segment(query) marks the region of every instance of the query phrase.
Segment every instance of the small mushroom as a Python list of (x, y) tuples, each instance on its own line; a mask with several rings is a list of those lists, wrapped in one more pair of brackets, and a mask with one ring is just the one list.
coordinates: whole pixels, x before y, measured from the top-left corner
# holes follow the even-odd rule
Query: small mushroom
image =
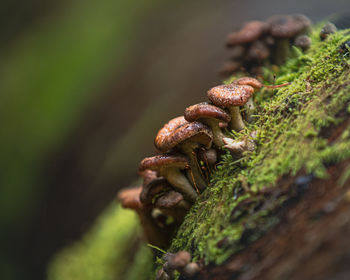
[(230, 33), (227, 37), (226, 43), (227, 47), (231, 47), (233, 46), (240, 45), (252, 42), (256, 40), (261, 36), (267, 32), (269, 28), (269, 24), (265, 22), (261, 21), (250, 21), (245, 24), (239, 31)]
[(142, 189), (142, 187), (133, 187), (135, 188), (125, 189), (120, 191), (117, 196), (117, 200), (121, 203), (122, 207), (134, 210), (137, 214), (140, 220), (146, 238), (150, 243), (163, 248), (167, 246), (169, 242), (168, 238), (169, 234), (166, 229), (162, 229), (157, 225), (155, 221), (152, 217), (152, 213), (150, 209), (144, 209), (139, 197)]
[(182, 194), (173, 190), (169, 190), (169, 191), (165, 193), (157, 199), (155, 203), (155, 207), (159, 209), (165, 214), (170, 216), (174, 218), (175, 222), (179, 224), (182, 222), (183, 218), (187, 213), (190, 208), (190, 204), (183, 198)]
[(222, 108), (227, 108), (230, 112), (231, 116), (231, 120), (230, 124), (232, 129), (238, 131), (242, 130), (245, 126), (240, 112), (239, 106), (243, 106), (251, 97), (254, 92), (254, 88), (248, 85), (227, 84), (229, 85), (221, 85), (211, 88), (207, 93), (209, 100), (214, 104)]
[(240, 158), (242, 157), (244, 152), (249, 151), (254, 151), (256, 146), (253, 140), (252, 140), (247, 137), (244, 138), (244, 139), (240, 141), (234, 140), (230, 138), (224, 138), (223, 140), (225, 144), (224, 147), (229, 149), (230, 151), (235, 157)]
[(165, 177), (169, 183), (186, 197), (190, 202), (194, 202), (198, 196), (196, 192), (187, 179), (182, 173), (181, 170), (183, 170), (187, 167), (189, 163), (186, 157), (181, 155), (169, 154), (165, 154), (146, 158), (142, 160), (139, 166), (139, 171), (141, 172), (147, 169), (158, 171), (159, 175)]
[(278, 15), (270, 17), (267, 21), (270, 25), (270, 33), (276, 40), (276, 64), (283, 64), (288, 56), (289, 48), (289, 39), (290, 39), (307, 30), (311, 24), (311, 21), (304, 15), (297, 14), (295, 15)]
[(221, 138), (225, 137), (220, 128), (219, 125), (220, 122), (224, 122), (228, 123), (231, 119), (229, 114), (228, 114), (222, 109), (213, 105), (204, 102), (202, 103), (196, 104), (186, 108), (184, 116), (186, 120), (190, 122), (199, 121), (207, 125), (211, 128), (213, 135), (213, 141), (216, 146), (220, 147), (224, 144)]
[(180, 251), (174, 254), (172, 253), (169, 253), (165, 254), (163, 258), (167, 261), (168, 265), (167, 265), (169, 270), (171, 271), (176, 270), (181, 271), (191, 260), (191, 256), (189, 252), (185, 251)]
[(337, 31), (337, 27), (332, 23), (328, 23), (324, 25), (320, 33), (320, 37), (323, 41), (324, 40), (331, 34), (335, 33)]
[(195, 276), (200, 270), (200, 266), (196, 263), (194, 262), (190, 262), (183, 268), (182, 273), (185, 276), (190, 278)]
[(270, 51), (268, 47), (261, 41), (257, 40), (258, 41), (253, 42), (249, 48), (247, 52), (246, 58), (249, 60), (252, 60), (260, 62), (266, 59), (270, 56)]
[(196, 156), (196, 150), (203, 145), (206, 148), (211, 148), (213, 136), (209, 127), (199, 122), (189, 122), (185, 120), (183, 116), (171, 120), (160, 129), (154, 141), (155, 147), (162, 152), (167, 152), (176, 148), (183, 152), (189, 159), (189, 176), (192, 180), (194, 186), (201, 190), (206, 188), (207, 184), (203, 177), (201, 169)]
[(306, 51), (310, 47), (312, 42), (310, 37), (306, 35), (300, 35), (296, 37), (294, 44), (298, 47), (299, 47), (304, 51)]
[(170, 190), (172, 189), (170, 184), (168, 182), (164, 177), (157, 177), (148, 183), (143, 185), (142, 191), (140, 195), (140, 200), (143, 204), (144, 205), (152, 205), (153, 199), (153, 198), (160, 194)]

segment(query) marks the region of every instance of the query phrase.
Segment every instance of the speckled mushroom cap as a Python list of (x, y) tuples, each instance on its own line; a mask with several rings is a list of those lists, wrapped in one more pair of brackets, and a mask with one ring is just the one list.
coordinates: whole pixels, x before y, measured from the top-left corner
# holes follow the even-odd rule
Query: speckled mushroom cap
[(249, 43), (254, 41), (257, 39), (262, 35), (267, 32), (269, 28), (269, 24), (265, 22), (261, 21), (250, 21), (245, 24), (239, 31), (230, 33), (227, 37), (226, 42), (227, 46), (229, 47), (237, 45)]
[(278, 15), (270, 17), (267, 21), (270, 25), (270, 33), (273, 37), (280, 38), (291, 38), (304, 31), (311, 25), (311, 21), (305, 16), (303, 15), (298, 14), (294, 15)]
[(155, 205), (157, 208), (164, 209), (170, 209), (174, 207), (180, 202), (184, 200), (184, 198), (182, 194), (173, 190), (170, 190), (163, 195), (159, 197), (156, 201)]
[(156, 171), (162, 168), (171, 167), (185, 168), (188, 164), (188, 161), (186, 157), (182, 155), (174, 154), (164, 154), (162, 155), (157, 155), (152, 157), (148, 157), (142, 160), (139, 166), (139, 172), (141, 172), (147, 169), (153, 170)]
[(216, 119), (221, 122), (229, 122), (231, 119), (230, 115), (228, 114), (222, 109), (214, 105), (209, 104), (206, 102), (201, 102), (203, 103), (196, 104), (186, 108), (184, 116), (187, 121), (192, 122), (205, 118), (211, 118)]
[(140, 200), (143, 204), (147, 205), (152, 203), (153, 198), (157, 195), (161, 193), (172, 189), (171, 186), (168, 182), (164, 177), (159, 177), (154, 179), (146, 185), (143, 186), (142, 191), (140, 195)]
[(190, 123), (185, 120), (183, 116), (170, 120), (162, 129), (160, 129), (155, 139), (154, 144), (157, 149), (162, 152), (168, 152), (176, 146), (186, 141), (190, 141), (198, 143), (209, 148), (211, 145), (213, 136), (210, 128), (203, 124), (199, 122), (192, 122)]
[(142, 209), (142, 205), (140, 199), (140, 194), (142, 190), (142, 187), (140, 186), (136, 187), (122, 190), (117, 194), (117, 199), (121, 204), (123, 208), (138, 210)]
[(227, 108), (233, 106), (243, 106), (254, 93), (254, 88), (248, 85), (243, 85), (230, 84), (226, 85), (221, 85), (211, 88), (207, 93), (209, 100), (216, 105), (222, 108)]

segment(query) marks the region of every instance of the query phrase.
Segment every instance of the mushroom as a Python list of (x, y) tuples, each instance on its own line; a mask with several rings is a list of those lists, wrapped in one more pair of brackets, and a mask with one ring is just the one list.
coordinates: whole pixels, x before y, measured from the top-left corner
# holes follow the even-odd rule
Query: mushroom
[(331, 34), (335, 33), (337, 31), (337, 27), (332, 23), (328, 23), (324, 25), (320, 33), (320, 37), (323, 41), (324, 40)]
[(246, 56), (247, 60), (252, 60), (260, 62), (264, 60), (269, 57), (270, 53), (270, 51), (268, 47), (261, 41), (257, 40), (258, 41), (253, 42), (249, 48)]
[[(204, 146), (206, 148), (210, 148), (212, 144), (212, 140), (213, 136), (210, 128), (203, 124), (195, 121), (190, 123), (185, 120), (183, 116), (171, 120), (160, 129), (154, 141), (155, 147), (162, 152), (168, 152), (171, 150), (176, 148), (182, 151), (189, 159), (189, 168), (190, 166), (189, 174), (194, 186), (202, 190), (206, 188), (207, 184), (203, 178), (201, 170), (196, 155), (196, 151), (200, 146)], [(172, 184), (172, 181), (167, 180)]]
[(207, 93), (209, 100), (214, 104), (222, 108), (227, 108), (230, 112), (231, 116), (231, 120), (230, 124), (232, 129), (238, 131), (242, 130), (245, 126), (243, 122), (239, 107), (239, 106), (243, 106), (247, 102), (254, 92), (254, 88), (248, 85), (226, 84), (228, 85), (221, 85), (211, 88)]
[(167, 180), (163, 177), (157, 177), (148, 183), (143, 185), (142, 191), (140, 194), (140, 201), (141, 201), (143, 205), (152, 205), (153, 199), (155, 197), (160, 194), (170, 190), (172, 189), (171, 186)]
[(199, 154), (200, 159), (204, 161), (207, 164), (211, 166), (215, 165), (217, 161), (218, 157), (216, 149), (212, 148), (211, 148), (207, 150), (205, 149), (201, 150)]
[(227, 37), (226, 42), (227, 47), (231, 47), (234, 46), (248, 43), (252, 42), (256, 40), (262, 35), (267, 32), (269, 28), (269, 24), (265, 22), (261, 21), (250, 21), (245, 24), (239, 31), (230, 33)]
[(231, 119), (229, 114), (228, 114), (222, 109), (213, 105), (204, 102), (202, 103), (196, 104), (186, 108), (184, 116), (185, 119), (190, 122), (199, 121), (207, 125), (211, 128), (213, 135), (213, 141), (216, 146), (220, 147), (224, 144), (221, 138), (225, 137), (220, 128), (219, 125), (220, 122), (224, 122), (228, 123)]
[(267, 21), (270, 25), (270, 33), (276, 40), (276, 64), (283, 64), (288, 56), (289, 48), (289, 40), (299, 34), (305, 32), (310, 25), (311, 25), (311, 21), (304, 15), (297, 14), (295, 15), (278, 15), (270, 17)]
[(200, 270), (200, 267), (197, 263), (193, 262), (189, 262), (182, 270), (182, 274), (185, 276), (190, 278), (195, 276)]
[[(242, 77), (232, 82), (234, 83), (231, 84), (242, 85), (247, 85), (252, 87), (253, 89), (254, 87), (254, 91), (263, 87), (270, 88), (275, 89), (273, 88), (278, 88), (289, 85), (291, 83), (286, 83), (278, 85), (265, 85), (263, 84), (258, 80), (254, 78), (250, 77)], [(249, 119), (253, 111), (255, 111), (255, 106), (253, 100), (253, 96), (251, 96), (246, 103), (245, 106), (247, 118)]]
[(234, 140), (230, 138), (224, 138), (223, 140), (225, 144), (223, 147), (228, 148), (233, 155), (238, 158), (240, 158), (242, 157), (244, 152), (247, 151), (254, 151), (255, 147), (255, 142), (247, 137), (246, 136), (243, 140), (239, 141)]
[(122, 190), (117, 194), (117, 200), (121, 203), (122, 207), (134, 210), (137, 214), (140, 220), (146, 238), (150, 243), (160, 247), (164, 248), (169, 244), (168, 235), (169, 235), (166, 229), (162, 229), (157, 225), (155, 221), (152, 217), (152, 209), (145, 209), (142, 204), (139, 197), (142, 189), (141, 185), (140, 187), (136, 187)]
[(312, 42), (310, 37), (306, 35), (300, 35), (296, 37), (294, 44), (298, 47), (299, 47), (304, 51), (306, 51), (310, 47)]
[(143, 172), (139, 172), (139, 175), (142, 176), (143, 180), (143, 187), (147, 186), (151, 181), (155, 180), (158, 176), (157, 177), (157, 172), (156, 172), (152, 170), (144, 170)]
[(183, 198), (182, 194), (173, 190), (169, 190), (157, 199), (155, 203), (155, 207), (161, 210), (161, 212), (174, 218), (175, 222), (179, 224), (182, 222), (183, 218), (187, 213), (190, 208), (190, 204)]
[(187, 167), (189, 163), (186, 157), (181, 155), (169, 154), (165, 154), (146, 158), (142, 160), (139, 166), (139, 171), (141, 172), (147, 169), (158, 171), (159, 175), (165, 177), (169, 183), (186, 197), (190, 202), (194, 202), (198, 195), (189, 182), (186, 177), (182, 174), (181, 170), (183, 170)]
[(166, 253), (163, 257), (164, 261), (165, 259), (167, 264), (166, 266), (168, 268), (164, 270), (167, 270), (172, 271), (177, 270), (181, 272), (181, 271), (191, 260), (191, 256), (189, 252), (185, 251), (180, 251), (176, 253)]

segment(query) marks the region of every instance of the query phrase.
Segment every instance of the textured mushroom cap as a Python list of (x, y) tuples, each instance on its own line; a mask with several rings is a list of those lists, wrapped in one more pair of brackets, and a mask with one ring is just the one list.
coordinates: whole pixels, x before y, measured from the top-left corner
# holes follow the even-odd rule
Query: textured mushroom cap
[(269, 28), (269, 24), (265, 22), (259, 21), (250, 21), (245, 24), (239, 31), (230, 33), (227, 37), (226, 43), (228, 47), (233, 46), (252, 42), (259, 38), (262, 35), (267, 32)]
[(142, 209), (142, 205), (140, 199), (140, 194), (142, 190), (142, 187), (140, 186), (136, 187), (122, 190), (117, 194), (117, 199), (121, 204), (123, 208), (138, 210)]
[(278, 15), (270, 17), (267, 21), (271, 26), (270, 27), (270, 34), (275, 37), (278, 38), (290, 38), (304, 31), (311, 25), (311, 21), (305, 16), (303, 15), (297, 14), (295, 15)]
[(322, 39), (328, 38), (326, 37), (330, 34), (331, 34), (335, 33), (337, 31), (337, 27), (332, 23), (328, 22), (330, 23), (325, 24), (322, 29), (320, 33), (321, 40)]
[(297, 36), (294, 43), (295, 43), (295, 45), (303, 49), (303, 50), (307, 50), (311, 45), (312, 42), (310, 37), (306, 35), (301, 35)]
[(160, 197), (157, 200), (155, 204), (156, 207), (162, 209), (167, 209), (175, 207), (178, 203), (184, 200), (184, 198), (182, 194), (173, 190), (170, 190)]
[(165, 167), (177, 167), (183, 169), (188, 165), (188, 161), (186, 157), (182, 155), (174, 154), (166, 154), (162, 155), (157, 155), (152, 157), (148, 157), (142, 160), (140, 164), (139, 165), (139, 172), (141, 172), (147, 169), (156, 170), (158, 170)]
[(169, 121), (162, 129), (160, 129), (155, 139), (154, 145), (159, 151), (164, 152), (168, 152), (176, 146), (186, 141), (196, 142), (205, 146), (209, 148), (211, 145), (213, 136), (210, 128), (203, 124), (199, 122), (192, 122), (190, 123), (185, 120), (184, 117), (179, 117)]
[(249, 48), (246, 55), (247, 59), (252, 60), (256, 60), (260, 61), (265, 59), (269, 57), (270, 53), (270, 51), (268, 47), (261, 41), (258, 40), (253, 43), (252, 44)]
[(253, 87), (255, 89), (259, 89), (264, 86), (263, 85), (260, 81), (254, 78), (250, 77), (242, 77), (238, 79), (234, 81), (233, 80), (233, 84), (242, 85), (247, 85)]
[(233, 106), (243, 106), (254, 93), (254, 88), (248, 85), (238, 85), (233, 83), (226, 85), (221, 85), (211, 88), (207, 93), (209, 100), (216, 105), (220, 107), (225, 108)]
[(196, 104), (186, 108), (184, 116), (187, 121), (191, 122), (207, 118), (217, 119), (218, 121), (225, 122), (229, 122), (231, 119), (230, 115), (228, 114), (222, 109), (216, 106), (204, 102), (202, 103)]
[(158, 194), (171, 189), (171, 186), (164, 177), (158, 177), (153, 180), (146, 185), (143, 186), (142, 191), (140, 195), (140, 201), (144, 204), (150, 204), (152, 203), (152, 199)]
[(171, 269), (175, 269), (180, 270), (186, 266), (191, 260), (191, 256), (189, 252), (185, 251), (180, 251), (174, 254), (169, 254), (167, 257), (168, 267)]

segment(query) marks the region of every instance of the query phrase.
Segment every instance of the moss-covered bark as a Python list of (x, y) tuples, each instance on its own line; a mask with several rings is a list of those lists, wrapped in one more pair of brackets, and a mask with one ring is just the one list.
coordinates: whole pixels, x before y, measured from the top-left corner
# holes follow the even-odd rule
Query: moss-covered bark
[[(288, 205), (304, 195), (305, 189), (316, 180), (320, 183), (332, 177), (329, 167), (345, 164), (341, 173), (334, 177), (336, 181), (328, 187), (345, 189), (349, 188), (350, 166), (347, 160), (350, 156), (350, 81), (349, 50), (343, 44), (350, 39), (349, 31), (338, 32), (324, 41), (319, 41), (317, 29), (313, 35), (313, 46), (305, 55), (295, 48), (293, 57), (278, 72), (278, 82), (291, 82), (290, 86), (273, 92), (265, 90), (255, 95), (259, 110), (255, 122), (239, 133), (233, 133), (236, 139), (250, 134), (253, 130), (257, 132), (257, 149), (238, 161), (234, 161), (228, 151), (212, 176), (211, 185), (198, 200), (179, 229), (177, 236), (173, 241), (169, 251), (188, 250), (197, 259), (212, 267), (218, 266), (216, 272), (220, 275), (220, 267), (224, 268), (230, 258), (241, 255), (257, 240), (268, 233), (275, 226), (284, 222), (282, 216)], [(240, 278), (244, 272), (244, 262), (238, 269), (226, 271), (227, 276)], [(290, 183), (281, 188), (281, 181), (291, 177)], [(201, 279), (208, 275), (216, 279), (216, 274), (208, 274), (207, 268)], [(290, 264), (296, 269), (298, 262)], [(270, 70), (266, 70), (266, 76), (271, 74)]]

